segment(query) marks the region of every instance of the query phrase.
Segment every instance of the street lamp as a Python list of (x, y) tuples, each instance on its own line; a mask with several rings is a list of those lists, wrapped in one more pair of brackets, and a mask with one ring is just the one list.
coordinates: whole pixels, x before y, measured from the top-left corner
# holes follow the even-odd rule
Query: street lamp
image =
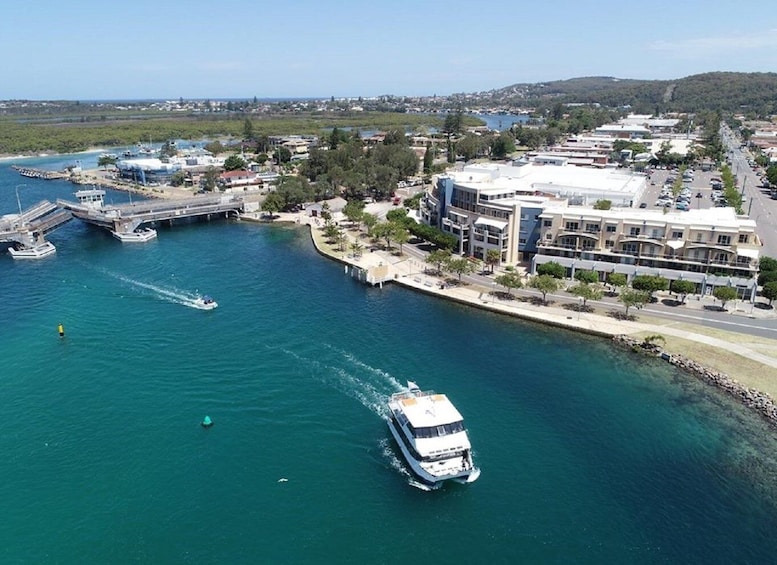
[(578, 297), (578, 314), (577, 319), (579, 322), (583, 304), (583, 297)]
[(18, 189), (21, 187), (25, 187), (28, 185), (24, 184), (17, 184), (15, 188), (17, 203), (19, 211), (20, 219), (22, 214), (22, 209), (20, 201), (19, 193)]

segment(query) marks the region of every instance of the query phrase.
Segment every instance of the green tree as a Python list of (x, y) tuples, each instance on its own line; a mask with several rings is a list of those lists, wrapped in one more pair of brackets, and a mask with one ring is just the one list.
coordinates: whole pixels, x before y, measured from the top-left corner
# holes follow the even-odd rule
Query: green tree
[(485, 262), (490, 268), (490, 272), (493, 273), (494, 271), (494, 267), (500, 263), (501, 259), (501, 252), (496, 249), (487, 249), (485, 257)]
[(647, 292), (626, 288), (621, 292), (618, 299), (625, 306), (625, 315), (629, 316), (629, 310), (632, 306), (640, 310), (650, 299), (650, 294)]
[(367, 212), (363, 212), (361, 216), (361, 222), (364, 227), (366, 232), (370, 233), (378, 222), (378, 219), (376, 215)]
[(600, 300), (603, 295), (603, 291), (598, 284), (590, 284), (582, 282), (567, 290), (572, 294), (582, 299), (584, 308), (586, 305), (588, 300)]
[(539, 275), (532, 277), (529, 282), (529, 286), (539, 291), (542, 295), (542, 300), (544, 304), (547, 304), (546, 297), (548, 293), (553, 293), (558, 291), (560, 287), (560, 280), (549, 274), (539, 274)]
[(777, 271), (777, 260), (771, 257), (765, 256), (760, 258), (759, 265), (759, 272)]
[(679, 279), (671, 281), (670, 290), (681, 298), (681, 303), (685, 303), (688, 294), (694, 293), (696, 289), (696, 284), (691, 281)]
[(275, 156), (276, 164), (289, 163), (291, 160), (291, 151), (287, 148), (283, 146), (279, 146), (275, 152)]
[(393, 236), (394, 240), (399, 246), (399, 252), (400, 256), (403, 255), (403, 245), (407, 243), (410, 239), (410, 235), (406, 228), (400, 224), (394, 224), (394, 231)]
[(774, 186), (777, 185), (777, 164), (769, 166), (766, 171), (767, 180), (768, 180), (770, 184)]
[(275, 217), (275, 214), (284, 208), (286, 203), (282, 195), (275, 191), (269, 193), (262, 204), (262, 210), (268, 213), (271, 220)]
[(512, 296), (512, 289), (516, 288), (520, 288), (523, 286), (519, 274), (515, 272), (507, 272), (497, 276), (494, 279), (497, 284), (506, 288), (508, 292), (508, 294)]
[(505, 131), (492, 139), (490, 143), (491, 155), (492, 159), (503, 159), (516, 150), (514, 139), (510, 133)]
[(244, 170), (246, 167), (246, 163), (241, 156), (237, 155), (231, 155), (225, 160), (224, 165), (224, 169), (227, 171)]
[(465, 161), (469, 161), (481, 154), (485, 146), (484, 140), (481, 136), (473, 134), (467, 134), (456, 142), (455, 149), (456, 154), (462, 156)]
[(669, 280), (663, 277), (651, 275), (638, 275), (633, 278), (631, 284), (633, 289), (646, 292), (652, 297), (655, 292), (668, 290), (669, 286)]
[(771, 306), (774, 300), (777, 299), (777, 281), (772, 281), (763, 286), (762, 290), (761, 295), (769, 301), (769, 305)]
[(442, 131), (449, 136), (457, 134), (461, 132), (463, 128), (463, 114), (460, 109), (447, 114), (443, 125)]
[(248, 140), (253, 140), (254, 136), (254, 128), (252, 120), (250, 118), (246, 118), (244, 122), (243, 131), (243, 139)]
[(729, 301), (737, 299), (737, 292), (735, 288), (726, 286), (718, 286), (713, 291), (713, 295), (716, 299), (720, 300), (722, 304), (722, 308), (725, 309), (726, 305)]
[(362, 254), (363, 246), (359, 241), (354, 241), (350, 244), (350, 248), (351, 252), (356, 259), (360, 258)]
[(98, 167), (102, 167), (106, 169), (108, 166), (113, 165), (117, 162), (117, 158), (114, 156), (105, 155), (101, 155), (98, 159)]
[(598, 200), (594, 203), (593, 208), (597, 210), (610, 210), (612, 206), (612, 201), (610, 200), (605, 199), (602, 199)]
[(204, 147), (204, 149), (213, 155), (217, 156), (225, 151), (223, 145), (218, 141), (208, 142)]
[(357, 223), (361, 220), (363, 212), (364, 212), (365, 204), (362, 200), (349, 200), (343, 208), (343, 213), (346, 218), (353, 224)]
[(391, 243), (395, 236), (396, 232), (396, 224), (389, 222), (380, 222), (373, 227), (371, 231), (372, 236), (377, 239), (383, 239), (385, 242), (387, 251), (391, 249)]
[(434, 150), (431, 144), (427, 144), (423, 159), (423, 174), (431, 174), (434, 161)]
[(208, 167), (203, 176), (203, 189), (207, 191), (215, 191), (217, 187), (217, 182), (219, 175), (219, 170), (212, 166)]
[(182, 170), (178, 170), (172, 174), (170, 180), (170, 184), (177, 187), (183, 185), (187, 177), (186, 173)]
[(581, 269), (575, 271), (574, 279), (582, 283), (590, 284), (599, 282), (599, 276), (597, 272), (592, 270), (587, 270)]
[(437, 273), (442, 273), (443, 267), (452, 257), (452, 252), (448, 249), (437, 249), (430, 252), (425, 258), (425, 262), (431, 265), (434, 265)]
[(625, 287), (628, 281), (627, 276), (622, 273), (612, 272), (607, 274), (606, 281), (614, 290), (619, 287)]
[(777, 281), (777, 270), (773, 271), (761, 271), (758, 276), (757, 280), (757, 284), (763, 286), (771, 282)]
[(474, 270), (474, 265), (471, 261), (464, 257), (456, 257), (448, 260), (446, 266), (447, 269), (458, 276), (458, 280), (461, 281), (463, 275), (472, 273)]
[(537, 275), (547, 275), (551, 276), (556, 279), (561, 279), (565, 277), (566, 273), (566, 268), (560, 264), (554, 261), (549, 262), (539, 265), (536, 269)]

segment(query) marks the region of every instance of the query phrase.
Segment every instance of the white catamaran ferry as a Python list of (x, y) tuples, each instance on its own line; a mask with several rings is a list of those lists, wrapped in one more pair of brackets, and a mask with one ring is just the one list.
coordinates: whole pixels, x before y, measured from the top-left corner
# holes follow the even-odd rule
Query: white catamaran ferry
[(471, 445), (465, 429), (462, 416), (445, 395), (429, 391), (421, 391), (415, 383), (408, 382), (408, 390), (393, 394), (388, 403), (390, 414), (389, 427), (413, 473), (425, 483), (433, 487), (440, 486), (443, 481), (450, 480), (465, 483), (473, 482), (479, 477), (480, 471), (473, 463)]

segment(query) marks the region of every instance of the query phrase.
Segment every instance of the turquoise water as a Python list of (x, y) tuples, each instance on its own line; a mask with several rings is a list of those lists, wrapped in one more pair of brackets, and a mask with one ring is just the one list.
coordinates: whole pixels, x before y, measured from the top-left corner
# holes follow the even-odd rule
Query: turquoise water
[[(665, 365), (611, 347), (607, 342), (488, 314), (393, 287), (370, 289), (343, 276), (342, 267), (317, 255), (303, 229), (220, 221), (160, 229), (158, 240), (142, 245), (123, 245), (105, 233), (75, 221), (49, 236), (59, 249), (54, 258), (26, 264), (0, 253), (0, 393), (3, 403), (0, 563), (425, 563), (452, 560), (475, 563), (774, 563), (777, 441), (764, 423), (734, 402)], [(476, 483), (427, 493), (411, 486), (383, 418), (385, 397), (409, 379), (448, 394), (465, 416), (482, 476)], [(22, 204), (69, 195), (73, 187), (62, 182), (24, 181)], [(0, 213), (14, 212), (17, 176), (0, 163)], [(189, 307), (187, 301), (200, 292), (213, 295), (221, 306), (211, 313)], [(207, 413), (216, 424), (206, 431), (198, 424)], [(64, 340), (56, 335), (59, 322), (66, 328)]]

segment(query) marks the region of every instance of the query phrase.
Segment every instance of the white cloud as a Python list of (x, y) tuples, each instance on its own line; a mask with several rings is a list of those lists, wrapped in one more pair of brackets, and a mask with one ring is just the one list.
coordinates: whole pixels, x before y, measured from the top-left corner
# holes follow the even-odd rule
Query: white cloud
[(723, 34), (710, 37), (692, 38), (673, 41), (659, 40), (650, 43), (648, 47), (652, 50), (675, 55), (679, 57), (698, 58), (724, 52), (769, 49), (777, 47), (777, 29), (737, 35), (733, 34)]

